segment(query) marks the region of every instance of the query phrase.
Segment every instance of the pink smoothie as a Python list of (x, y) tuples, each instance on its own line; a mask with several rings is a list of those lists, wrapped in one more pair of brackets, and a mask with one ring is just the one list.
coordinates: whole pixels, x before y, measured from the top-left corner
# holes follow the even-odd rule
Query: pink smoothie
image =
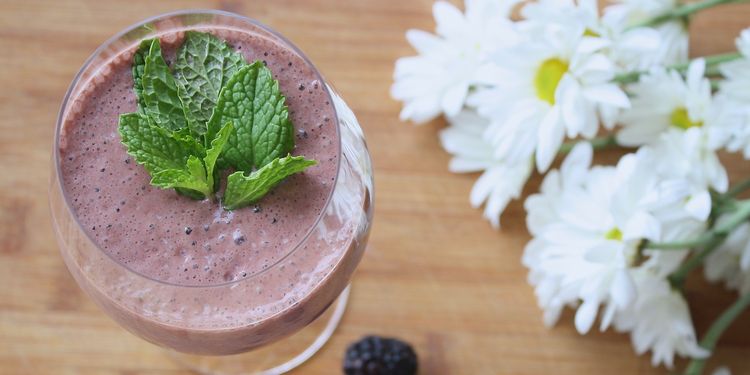
[[(92, 278), (82, 266), (72, 272), (99, 304), (130, 330), (154, 342), (187, 352), (224, 354), (244, 351), (284, 336), (304, 326), (322, 312), (344, 288), (360, 258), (367, 230), (362, 230), (368, 209), (369, 192), (354, 189), (341, 201), (328, 204), (337, 181), (341, 154), (337, 113), (326, 85), (310, 64), (282, 42), (259, 33), (213, 27), (206, 30), (225, 40), (249, 61), (261, 60), (271, 69), (285, 95), (295, 130), (295, 154), (318, 160), (318, 165), (291, 177), (255, 205), (229, 212), (211, 200), (197, 201), (149, 185), (150, 175), (127, 154), (117, 131), (118, 115), (136, 110), (131, 67), (135, 45), (108, 62), (74, 100), (66, 116), (59, 138), (60, 181), (72, 211), (90, 240), (106, 255), (101, 257), (103, 271), (112, 263), (119, 267)], [(160, 36), (165, 58), (170, 64), (185, 33), (177, 31)], [(359, 207), (355, 210), (336, 210), (336, 205)]]

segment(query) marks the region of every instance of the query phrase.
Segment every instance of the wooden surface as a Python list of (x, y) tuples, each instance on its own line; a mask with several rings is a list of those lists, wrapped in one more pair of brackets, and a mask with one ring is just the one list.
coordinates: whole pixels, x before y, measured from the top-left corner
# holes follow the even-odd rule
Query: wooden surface
[[(140, 19), (167, 11), (192, 7), (219, 8), (258, 18), (283, 33), (303, 49), (359, 116), (370, 145), (376, 173), (376, 217), (369, 248), (356, 276), (350, 308), (331, 342), (296, 374), (338, 374), (344, 346), (367, 333), (399, 336), (416, 345), (423, 374), (540, 374), (667, 373), (649, 366), (650, 356), (636, 357), (626, 335), (594, 332), (582, 338), (574, 331), (571, 312), (566, 312), (556, 328), (545, 330), (520, 258), (528, 237), (521, 203), (513, 203), (506, 212), (501, 233), (493, 230), (468, 203), (468, 195), (475, 177), (447, 173), (448, 156), (440, 149), (436, 136), (440, 121), (419, 128), (397, 120), (400, 105), (388, 97), (394, 59), (413, 53), (404, 39), (404, 30), (415, 27), (430, 30), (434, 27), (430, 12), (432, 0), (197, 1), (191, 2), (136, 0), (121, 1), (3, 0), (0, 4), (0, 374), (133, 374), (175, 375), (188, 373), (171, 362), (163, 351), (125, 332), (95, 307), (78, 289), (61, 261), (52, 234), (46, 199), (51, 145), (56, 113), (68, 83), (88, 55), (108, 37)], [(701, 15), (692, 26), (693, 55), (729, 51), (737, 31), (750, 23), (750, 6), (733, 6)], [(720, 348), (708, 367), (727, 364), (737, 374), (750, 374), (750, 314), (745, 314), (722, 340)], [(697, 276), (687, 292), (700, 333), (735, 297), (718, 286), (706, 285)], [(748, 166), (735, 158), (731, 164), (734, 179), (750, 173)], [(541, 180), (535, 176), (526, 192), (535, 190)], [(615, 161), (616, 152), (601, 161)]]

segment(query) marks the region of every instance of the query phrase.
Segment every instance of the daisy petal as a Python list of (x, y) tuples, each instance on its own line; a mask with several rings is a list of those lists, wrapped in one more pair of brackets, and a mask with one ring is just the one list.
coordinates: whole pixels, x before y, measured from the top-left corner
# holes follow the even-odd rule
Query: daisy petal
[(690, 197), (685, 204), (685, 208), (689, 214), (697, 220), (706, 221), (711, 213), (712, 206), (710, 193), (706, 190), (705, 190)]
[(468, 83), (463, 83), (454, 86), (447, 90), (443, 95), (441, 102), (441, 106), (443, 110), (447, 116), (453, 116), (457, 115), (463, 106), (468, 92), (469, 87)]
[(560, 123), (560, 111), (558, 107), (553, 107), (551, 111), (546, 115), (541, 124), (538, 135), (538, 144), (536, 152), (536, 164), (538, 172), (545, 172), (550, 166), (563, 142), (564, 136), (564, 130)]
[(575, 315), (575, 326), (580, 335), (586, 334), (591, 328), (595, 320), (598, 310), (599, 304), (600, 303), (588, 300), (585, 300), (581, 306), (580, 305)]

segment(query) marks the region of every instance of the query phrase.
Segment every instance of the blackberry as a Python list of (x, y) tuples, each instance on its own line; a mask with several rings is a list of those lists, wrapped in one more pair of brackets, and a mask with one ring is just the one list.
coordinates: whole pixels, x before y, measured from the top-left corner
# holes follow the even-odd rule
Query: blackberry
[(386, 338), (375, 336), (366, 336), (359, 341), (354, 343), (349, 346), (346, 352), (343, 367), (345, 375), (414, 375), (417, 371), (417, 357), (415, 352), (410, 345), (402, 341), (392, 338)]

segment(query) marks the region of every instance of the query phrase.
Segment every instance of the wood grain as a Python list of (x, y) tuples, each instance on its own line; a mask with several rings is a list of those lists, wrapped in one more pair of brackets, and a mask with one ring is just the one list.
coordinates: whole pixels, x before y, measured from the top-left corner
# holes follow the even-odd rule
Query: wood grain
[[(53, 127), (58, 107), (69, 82), (87, 56), (107, 38), (135, 21), (163, 12), (191, 7), (225, 9), (256, 18), (282, 32), (302, 48), (347, 100), (360, 119), (370, 145), (376, 173), (376, 219), (368, 251), (355, 279), (350, 307), (339, 330), (321, 353), (295, 373), (305, 374), (337, 374), (345, 346), (362, 335), (372, 333), (397, 336), (414, 343), (421, 358), (422, 374), (659, 374), (667, 370), (651, 368), (648, 356), (636, 357), (627, 336), (611, 332), (578, 336), (572, 325), (572, 314), (568, 311), (555, 329), (545, 329), (519, 257), (528, 238), (521, 203), (513, 203), (504, 215), (502, 232), (494, 231), (468, 203), (468, 194), (475, 177), (447, 173), (448, 156), (440, 148), (435, 134), (443, 122), (417, 127), (397, 121), (400, 105), (388, 97), (394, 59), (412, 53), (403, 36), (407, 28), (433, 29), (430, 0), (193, 1), (189, 2), (140, 0), (116, 1), (3, 0), (0, 4), (0, 374), (139, 374), (168, 375), (187, 374), (167, 358), (162, 350), (126, 333), (97, 309), (77, 288), (58, 255), (51, 228), (46, 198)], [(732, 50), (734, 35), (749, 23), (750, 7), (737, 5), (704, 13), (692, 25), (694, 55)], [(750, 314), (746, 314), (728, 331), (708, 368), (726, 364), (737, 374), (750, 374)], [(734, 299), (733, 295), (696, 277), (687, 288), (699, 333)], [(733, 180), (750, 173), (750, 166), (736, 158), (730, 158)], [(607, 153), (600, 162), (615, 162), (618, 153)], [(535, 176), (526, 192), (535, 190), (541, 180)]]

